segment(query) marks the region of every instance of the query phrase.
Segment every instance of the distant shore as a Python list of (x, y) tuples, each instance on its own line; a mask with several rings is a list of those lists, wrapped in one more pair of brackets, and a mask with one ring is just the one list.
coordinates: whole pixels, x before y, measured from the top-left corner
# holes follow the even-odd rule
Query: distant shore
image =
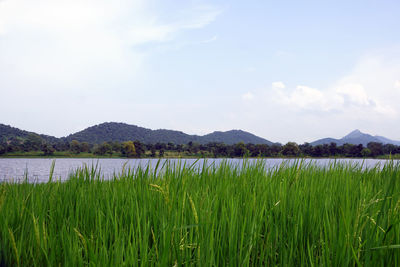
[[(216, 157), (212, 155), (206, 154), (194, 154), (192, 155), (182, 152), (183, 153), (171, 152), (166, 151), (162, 157), (152, 157), (150, 152), (146, 152), (145, 154), (140, 157), (132, 157), (128, 158), (118, 153), (109, 154), (105, 155), (100, 155), (92, 153), (84, 152), (78, 154), (68, 151), (54, 152), (54, 154), (49, 155), (45, 155), (40, 151), (31, 151), (29, 152), (18, 152), (8, 153), (0, 155), (0, 159), (3, 158), (87, 158), (110, 159), (133, 159), (137, 158), (146, 159), (155, 159), (160, 158), (164, 159), (173, 158), (191, 159), (196, 158), (242, 158), (244, 157)], [(252, 158), (257, 159), (257, 158), (268, 159), (268, 158), (275, 159), (281, 158), (288, 159), (298, 158), (319, 159), (324, 158), (328, 159), (345, 158), (370, 159), (393, 159), (400, 160), (400, 154), (394, 155), (383, 155), (376, 157), (347, 157), (340, 155), (333, 157), (313, 157), (300, 155), (298, 156), (287, 156), (281, 155), (266, 157), (253, 157), (249, 156), (244, 158)]]

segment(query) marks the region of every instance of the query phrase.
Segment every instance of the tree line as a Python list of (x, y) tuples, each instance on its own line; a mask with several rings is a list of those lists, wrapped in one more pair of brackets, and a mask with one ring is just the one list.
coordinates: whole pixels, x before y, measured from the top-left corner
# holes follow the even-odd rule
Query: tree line
[(16, 152), (20, 152), (41, 151), (43, 156), (50, 156), (57, 152), (68, 152), (72, 154), (89, 153), (101, 156), (119, 156), (132, 158), (149, 157), (164, 157), (166, 152), (170, 155), (185, 156), (208, 157), (242, 157), (246, 156), (251, 157), (318, 157), (377, 157), (385, 155), (390, 155), (400, 154), (400, 146), (371, 142), (367, 146), (350, 144), (338, 145), (334, 143), (313, 146), (309, 143), (297, 144), (293, 142), (289, 142), (285, 145), (277, 144), (270, 145), (262, 144), (249, 144), (239, 143), (232, 145), (228, 145), (221, 143), (215, 143), (201, 144), (193, 142), (184, 145), (180, 144), (168, 143), (145, 144), (138, 141), (116, 142), (105, 142), (101, 144), (92, 144), (75, 140), (70, 142), (62, 141), (52, 143), (48, 143), (38, 135), (30, 134), (26, 139), (12, 138), (6, 141), (0, 141), (0, 155)]

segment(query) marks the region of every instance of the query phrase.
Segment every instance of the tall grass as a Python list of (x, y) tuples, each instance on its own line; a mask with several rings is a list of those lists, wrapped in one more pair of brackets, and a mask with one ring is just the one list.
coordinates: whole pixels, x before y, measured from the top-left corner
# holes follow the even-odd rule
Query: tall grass
[(102, 180), (100, 166), (81, 167), (65, 182), (56, 182), (51, 174), (49, 183), (33, 184), (27, 182), (19, 183), (1, 183), (0, 188), (0, 264), (19, 266), (152, 266), (179, 266), (184, 265), (217, 266), (280, 265), (284, 266), (319, 265), (338, 266), (361, 265), (396, 266), (400, 265), (400, 165), (391, 162), (383, 166), (366, 169), (362, 166), (335, 162), (325, 167), (319, 167), (312, 163), (298, 162), (293, 165), (286, 164), (270, 169), (261, 162), (251, 163), (245, 161), (241, 166), (225, 162), (217, 166), (205, 164), (199, 167), (167, 162), (162, 166), (126, 169), (111, 180)]

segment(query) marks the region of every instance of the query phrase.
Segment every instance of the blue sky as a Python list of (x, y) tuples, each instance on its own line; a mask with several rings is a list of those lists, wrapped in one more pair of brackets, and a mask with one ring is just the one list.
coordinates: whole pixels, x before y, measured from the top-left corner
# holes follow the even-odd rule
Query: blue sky
[(397, 31), (400, 27), (400, 1), (195, 1), (141, 0), (101, 1), (87, 0), (0, 0), (0, 92), (3, 102), (0, 106), (0, 122), (28, 130), (51, 135), (62, 136), (105, 121), (119, 121), (154, 129), (161, 128), (180, 130), (192, 134), (205, 134), (215, 130), (243, 129), (270, 140), (284, 143), (290, 141), (301, 143), (329, 136), (338, 138), (357, 128), (365, 132), (400, 140), (400, 36)]

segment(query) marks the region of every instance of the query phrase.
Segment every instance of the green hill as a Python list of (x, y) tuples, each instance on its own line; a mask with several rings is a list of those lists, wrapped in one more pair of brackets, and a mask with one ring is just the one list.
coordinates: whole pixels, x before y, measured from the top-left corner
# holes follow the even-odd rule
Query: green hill
[(54, 143), (62, 141), (69, 142), (73, 140), (95, 144), (111, 141), (115, 141), (122, 142), (132, 140), (148, 144), (163, 143), (186, 144), (190, 142), (205, 144), (212, 142), (230, 144), (235, 144), (240, 142), (247, 143), (272, 145), (273, 143), (250, 133), (240, 130), (234, 130), (223, 132), (217, 131), (203, 136), (195, 135), (190, 135), (180, 131), (162, 129), (154, 130), (124, 123), (109, 122), (89, 127), (81, 131), (69, 135), (65, 137), (59, 138), (27, 131), (6, 125), (0, 123), (0, 143), (16, 139), (22, 141), (26, 140), (31, 135), (39, 135), (46, 143)]
[(148, 143), (152, 144), (159, 143), (163, 143), (186, 144), (190, 142), (194, 142), (202, 144), (213, 142), (219, 142), (227, 144), (234, 144), (240, 142), (258, 144), (273, 144), (271, 142), (247, 132), (239, 130), (235, 130), (224, 132), (216, 132), (202, 136), (195, 135), (191, 135), (178, 131), (161, 129), (157, 130), (153, 130), (129, 124), (112, 122), (108, 122), (93, 126), (76, 133), (70, 135), (65, 138), (68, 141), (77, 140), (81, 142), (96, 143), (100, 143), (110, 141), (117, 141), (121, 142), (129, 140), (137, 140), (143, 143)]
[(22, 141), (28, 138), (29, 135), (36, 135), (40, 136), (43, 140), (49, 143), (53, 143), (58, 141), (59, 139), (55, 137), (36, 133), (23, 130), (13, 127), (8, 125), (0, 124), (0, 143), (2, 142), (6, 142), (12, 139), (18, 139)]
[(235, 144), (239, 142), (257, 144), (265, 144), (272, 145), (273, 143), (265, 139), (259, 137), (250, 133), (240, 130), (231, 130), (229, 131), (223, 132), (217, 131), (210, 134), (205, 135), (201, 137), (202, 141), (202, 143), (208, 143), (213, 142), (229, 144)]

